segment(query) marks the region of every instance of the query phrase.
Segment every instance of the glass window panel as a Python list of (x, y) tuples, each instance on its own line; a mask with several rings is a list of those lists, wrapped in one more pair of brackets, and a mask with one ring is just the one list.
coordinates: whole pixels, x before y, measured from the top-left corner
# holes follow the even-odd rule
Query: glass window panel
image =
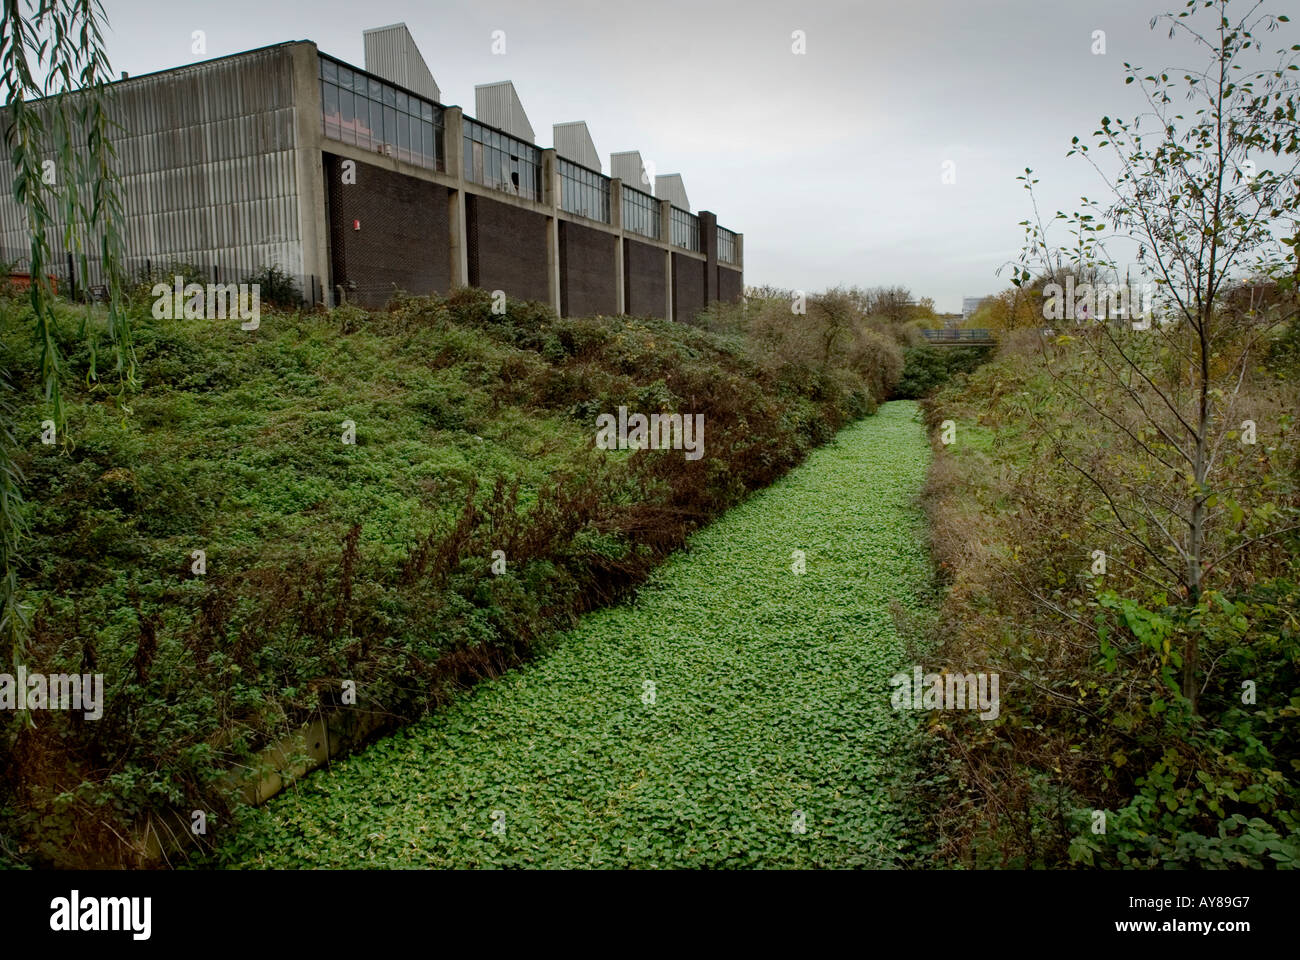
[(359, 73), (355, 73), (353, 80), (353, 88), (355, 92), (363, 96), (367, 95), (369, 80), (367, 77)]
[(367, 95), (371, 100), (378, 101), (382, 101), (382, 85), (380, 81), (372, 78), (368, 78), (367, 89)]
[(370, 149), (373, 145), (373, 135), (370, 123), (368, 101), (358, 95), (354, 95), (354, 109), (356, 116), (356, 141), (358, 146)]
[(351, 88), (353, 80), (353, 71), (341, 66), (338, 69), (338, 82), (341, 87)]
[(396, 106), (399, 111), (404, 113), (409, 111), (408, 97), (403, 91), (396, 91)]
[(340, 135), (339, 127), (340, 119), (338, 97), (338, 88), (331, 84), (322, 81), (322, 112), (324, 120), (324, 135), (338, 139)]
[(379, 103), (372, 101), (367, 101), (368, 105), (369, 121), (369, 126), (371, 131), (372, 145), (383, 144), (383, 128), (382, 107)]
[(384, 126), (383, 131), (384, 143), (389, 144), (396, 144), (397, 140), (397, 114), (395, 108), (390, 106), (385, 106), (384, 111)]
[(342, 139), (347, 142), (355, 142), (354, 94), (347, 90), (340, 90), (340, 110)]
[(326, 59), (321, 59), (322, 73), (322, 77), (332, 82), (337, 82), (338, 78), (338, 68), (336, 62)]
[(433, 108), (431, 104), (424, 102), (420, 102), (420, 111), (421, 117), (424, 121), (431, 122), (434, 120), (433, 112)]
[(330, 83), (322, 83), (322, 93), (323, 113), (337, 122), (339, 111), (339, 92), (337, 87)]
[(383, 87), (383, 101), (386, 107), (396, 107), (396, 89), (386, 84)]
[(436, 159), (433, 124), (429, 123), (421, 123), (423, 155), (427, 164), (431, 166), (436, 165)]
[(410, 146), (411, 144), (409, 126), (409, 119), (403, 113), (397, 116), (397, 144), (400, 150), (404, 151), (409, 155)]

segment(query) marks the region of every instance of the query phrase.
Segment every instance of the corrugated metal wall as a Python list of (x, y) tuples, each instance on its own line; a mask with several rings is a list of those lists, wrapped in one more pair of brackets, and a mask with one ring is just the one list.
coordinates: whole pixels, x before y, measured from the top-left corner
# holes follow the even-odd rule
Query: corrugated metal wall
[(408, 29), (404, 23), (363, 31), (365, 70), (436, 102), (440, 101), (440, 91)]
[(518, 138), (535, 144), (535, 134), (511, 81), (500, 82), (475, 86), (475, 118), (483, 123), (497, 127)]
[(653, 184), (648, 183), (643, 161), (639, 151), (627, 151), (610, 154), (611, 177), (621, 180), (624, 184), (648, 193), (652, 192)]
[[(289, 46), (278, 46), (113, 85), (112, 115), (122, 126), (113, 135), (123, 176), (124, 239), (129, 269), (136, 270), (150, 259), (155, 269), (177, 259), (205, 269), (219, 267), (221, 280), (236, 279), (273, 264), (298, 279), (307, 293), (310, 280), (304, 277), (298, 200), (292, 76)], [(6, 146), (0, 141), (0, 248), (26, 250), (30, 242), (25, 216), (12, 199), (13, 168)], [(61, 221), (49, 234), (60, 261), (63, 257)], [(100, 282), (93, 265), (89, 283)]]
[(689, 212), (690, 206), (684, 186), (683, 180), (680, 174), (656, 175), (654, 193), (657, 199), (667, 199), (675, 206)]
[(586, 123), (579, 122), (553, 124), (553, 143), (558, 155), (598, 172), (602, 171), (601, 161)]

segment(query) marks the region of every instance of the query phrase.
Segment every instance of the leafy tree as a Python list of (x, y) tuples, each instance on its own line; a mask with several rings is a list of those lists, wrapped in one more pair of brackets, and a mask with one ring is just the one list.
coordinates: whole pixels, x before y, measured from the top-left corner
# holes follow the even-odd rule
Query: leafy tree
[[(112, 77), (101, 30), (107, 19), (99, 0), (5, 0), (0, 25), (0, 83), (6, 92), (4, 134), (15, 169), (13, 196), (25, 213), (30, 235), (30, 303), (41, 348), (39, 377), (59, 438), (67, 443), (65, 413), (60, 392), (59, 318), (48, 273), (53, 265), (52, 238), (61, 230), (63, 245), (72, 252), (82, 277), (88, 276), (88, 251), (97, 248), (109, 297), (102, 308), (86, 302), (87, 322), (96, 311), (105, 313), (111, 360), (121, 399), (135, 384), (135, 363), (130, 326), (122, 296), (121, 188), (114, 165), (108, 81)], [(14, 460), (16, 438), (6, 407), (0, 407), (0, 631), (14, 659), (20, 658), (26, 617), (19, 600), (17, 575), (23, 532), (20, 474)], [(98, 380), (98, 322), (83, 324), (89, 347), (91, 380)]]
[[(1044, 425), (1064, 463), (1088, 480), (1106, 517), (1095, 529), (1150, 561), (1138, 574), (1194, 611), (1222, 565), (1239, 552), (1259, 549), (1296, 525), (1269, 509), (1251, 510), (1250, 455), (1240, 436), (1252, 412), (1238, 403), (1241, 383), (1270, 340), (1273, 326), (1294, 319), (1300, 218), (1296, 174), (1300, 151), (1295, 74), (1299, 44), (1268, 55), (1261, 34), (1276, 30), (1288, 17), (1263, 14), (1255, 2), (1236, 16), (1231, 0), (1190, 0), (1182, 11), (1153, 19), (1206, 56), (1204, 68), (1151, 73), (1126, 63), (1126, 81), (1142, 91), (1146, 109), (1132, 120), (1104, 117), (1089, 146), (1076, 137), (1070, 153), (1087, 159), (1104, 182), (1107, 201), (1083, 199), (1079, 211), (1054, 215), (1073, 237), (1067, 249), (1051, 246), (1035, 203), (1014, 282), (1022, 286), (1065, 269), (1115, 277), (1130, 263), (1159, 290), (1150, 330), (1098, 322), (1068, 344), (1091, 352), (1091, 362), (1068, 371), (1048, 366), (1062, 389), (1106, 423), (1104, 432), (1072, 431), (1069, 425)], [(1234, 310), (1233, 285), (1246, 274), (1275, 284), (1290, 302), (1285, 311)], [(1196, 710), (1200, 629), (1184, 632), (1181, 645), (1181, 693)], [(1032, 198), (1035, 181), (1028, 169), (1022, 179)]]

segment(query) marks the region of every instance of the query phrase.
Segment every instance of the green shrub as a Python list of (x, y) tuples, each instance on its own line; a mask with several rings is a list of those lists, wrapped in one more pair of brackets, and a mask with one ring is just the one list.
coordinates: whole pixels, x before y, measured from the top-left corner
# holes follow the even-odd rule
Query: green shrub
[(303, 293), (293, 278), (275, 265), (271, 265), (243, 279), (243, 283), (258, 284), (260, 303), (284, 309), (295, 309), (303, 304)]

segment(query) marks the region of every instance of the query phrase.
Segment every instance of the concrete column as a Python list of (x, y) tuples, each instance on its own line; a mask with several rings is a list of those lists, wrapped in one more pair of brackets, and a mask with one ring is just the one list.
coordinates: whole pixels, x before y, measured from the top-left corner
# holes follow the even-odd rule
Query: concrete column
[(547, 268), (549, 301), (558, 316), (562, 312), (558, 217), (558, 208), (560, 196), (560, 186), (556, 151), (552, 148), (542, 150), (542, 203), (550, 209), (547, 221)]
[(448, 176), (460, 182), (464, 179), (465, 172), (463, 168), (464, 150), (463, 142), (464, 134), (464, 120), (462, 107), (457, 106), (445, 107), (443, 112), (444, 130), (444, 141), (443, 146), (445, 171)]
[(717, 228), (717, 217), (712, 212), (703, 210), (698, 213), (701, 252), (705, 254), (706, 260), (705, 305), (718, 300)]
[(736, 266), (743, 269), (744, 260), (743, 251), (743, 233), (735, 233), (735, 246)]
[(622, 231), (622, 181), (618, 178), (611, 178), (610, 183), (610, 225), (615, 229)]
[(311, 297), (311, 277), (316, 277), (322, 289), (324, 303), (329, 307), (334, 304), (329, 249), (329, 225), (326, 218), (326, 185), (324, 179), (322, 147), (322, 109), (320, 89), (318, 49), (313, 42), (291, 44), (288, 50), (292, 73), (296, 149), (295, 160), (302, 258), (303, 297)]
[(623, 314), (627, 312), (625, 288), (625, 273), (622, 222), (622, 180), (615, 178), (610, 180), (610, 225), (618, 231), (613, 237), (614, 251), (616, 300), (617, 312)]
[(666, 245), (665, 254), (665, 285), (666, 295), (665, 316), (670, 322), (674, 321), (673, 300), (673, 279), (672, 244), (671, 240), (672, 232), (671, 202), (667, 200), (660, 200), (659, 204), (660, 208), (660, 235), (662, 242)]
[(463, 110), (459, 107), (454, 106), (444, 109), (444, 159), (447, 174), (455, 180), (457, 186), (449, 190), (449, 218), (450, 287), (453, 291), (469, 286), (468, 255), (468, 231), (464, 184), (463, 155)]

